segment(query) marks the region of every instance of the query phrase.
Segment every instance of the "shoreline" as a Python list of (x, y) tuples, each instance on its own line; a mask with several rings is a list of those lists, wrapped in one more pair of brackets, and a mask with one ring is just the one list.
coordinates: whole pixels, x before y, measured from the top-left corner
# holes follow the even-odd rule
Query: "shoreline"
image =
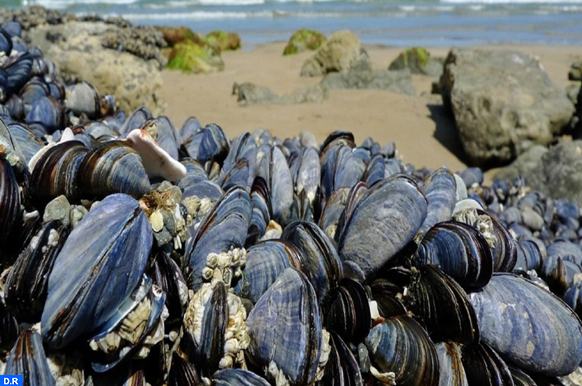
[[(231, 139), (247, 131), (251, 132), (258, 128), (267, 129), (282, 139), (298, 135), (301, 130), (312, 131), (320, 144), (332, 131), (341, 129), (353, 132), (357, 143), (361, 143), (366, 137), (371, 136), (382, 145), (393, 140), (403, 161), (419, 167), (437, 168), (445, 165), (455, 172), (467, 167), (463, 149), (452, 118), (443, 108), (441, 96), (430, 94), (431, 82), (437, 78), (413, 74), (413, 81), (416, 92), (414, 97), (381, 90), (331, 90), (328, 99), (318, 103), (307, 103), (292, 105), (257, 105), (241, 107), (232, 93), (232, 83), (251, 82), (255, 84), (268, 87), (278, 94), (288, 93), (298, 88), (316, 84), (321, 79), (300, 77), (299, 72), (304, 60), (310, 56), (312, 51), (284, 57), (282, 53), (285, 42), (260, 44), (251, 50), (226, 51), (222, 55), (225, 65), (225, 71), (202, 75), (189, 75), (165, 69), (162, 73), (163, 83), (162, 95), (167, 105), (165, 113), (179, 129), (188, 117), (195, 115), (203, 126), (212, 122), (220, 125)], [(498, 50), (513, 49), (536, 55), (552, 81), (564, 89), (568, 84), (567, 74), (571, 62), (582, 57), (572, 46), (508, 45), (489, 45), (478, 48)], [(374, 69), (386, 68), (402, 49), (401, 47), (362, 44), (369, 54)], [(450, 49), (443, 47), (426, 47), (432, 56), (445, 57)], [(485, 174), (490, 178), (494, 169)]]

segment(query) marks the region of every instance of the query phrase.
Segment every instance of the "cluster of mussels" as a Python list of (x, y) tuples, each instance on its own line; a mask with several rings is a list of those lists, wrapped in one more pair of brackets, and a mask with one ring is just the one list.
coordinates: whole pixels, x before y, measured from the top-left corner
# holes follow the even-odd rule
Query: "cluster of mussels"
[[(230, 140), (215, 123), (203, 127), (192, 117), (178, 130), (167, 117), (152, 117), (148, 109), (140, 108), (127, 117), (86, 83), (71, 86), (63, 95), (62, 120), (52, 121), (54, 110), (34, 107), (42, 99), (54, 99), (49, 72), (39, 77), (12, 67), (30, 53), (30, 47), (22, 54), (7, 53), (3, 67), (9, 81), (0, 85), (4, 94), (0, 127), (0, 374), (23, 374), (27, 385), (262, 385), (363, 384), (418, 385), (572, 385), (582, 358), (582, 323), (573, 308), (580, 312), (582, 248), (579, 244), (580, 212), (576, 205), (529, 192), (522, 180), (485, 187), (478, 168), (454, 174), (445, 168), (416, 170), (400, 160), (392, 143), (382, 147), (370, 137), (357, 147), (351, 132), (333, 132), (320, 147), (309, 132), (283, 141), (262, 130)], [(20, 88), (13, 85), (23, 73), (29, 78)], [(15, 107), (21, 99), (24, 115)], [(30, 93), (21, 90), (32, 81)]]

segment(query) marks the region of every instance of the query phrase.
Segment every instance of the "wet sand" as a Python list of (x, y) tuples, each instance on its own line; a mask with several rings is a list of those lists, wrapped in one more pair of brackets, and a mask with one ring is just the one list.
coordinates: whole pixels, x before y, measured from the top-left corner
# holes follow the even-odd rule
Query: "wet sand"
[[(410, 96), (379, 90), (331, 90), (329, 98), (320, 103), (308, 103), (293, 105), (259, 105), (242, 107), (238, 105), (236, 96), (231, 94), (233, 83), (249, 82), (268, 87), (278, 94), (287, 93), (301, 87), (318, 83), (321, 78), (305, 78), (299, 76), (302, 63), (313, 53), (309, 52), (285, 57), (281, 55), (285, 43), (271, 43), (250, 49), (222, 53), (225, 64), (225, 71), (204, 75), (186, 75), (179, 72), (164, 70), (162, 95), (167, 103), (166, 113), (179, 128), (189, 116), (196, 116), (203, 125), (212, 122), (219, 124), (231, 139), (244, 132), (262, 128), (267, 129), (281, 138), (293, 137), (303, 130), (310, 130), (320, 142), (332, 131), (340, 129), (353, 132), (358, 144), (370, 135), (382, 145), (393, 140), (404, 161), (419, 167), (424, 166), (434, 168), (445, 165), (455, 171), (466, 168), (466, 159), (451, 116), (444, 110), (440, 95), (430, 95), (431, 84), (436, 78), (421, 76), (413, 76), (416, 95)], [(581, 52), (572, 47), (526, 46), (495, 46), (487, 48), (498, 49), (511, 48), (536, 55), (554, 82), (564, 88), (568, 85), (567, 74), (571, 63), (582, 56)], [(375, 69), (386, 68), (402, 49), (397, 47), (365, 46)], [(428, 48), (432, 55), (445, 57), (448, 52), (448, 48)]]

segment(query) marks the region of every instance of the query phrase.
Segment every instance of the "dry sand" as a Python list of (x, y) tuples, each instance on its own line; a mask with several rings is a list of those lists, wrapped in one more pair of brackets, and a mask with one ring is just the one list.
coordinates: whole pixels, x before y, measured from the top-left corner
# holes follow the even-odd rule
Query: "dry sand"
[[(231, 139), (244, 132), (262, 128), (267, 129), (281, 138), (293, 137), (303, 130), (310, 130), (320, 142), (332, 131), (340, 129), (352, 131), (358, 144), (370, 135), (382, 145), (393, 140), (404, 161), (419, 167), (424, 166), (434, 168), (444, 165), (456, 171), (466, 167), (463, 151), (451, 117), (444, 111), (440, 96), (430, 94), (431, 82), (437, 78), (413, 76), (416, 96), (408, 96), (382, 90), (331, 90), (329, 99), (319, 103), (307, 103), (295, 105), (277, 105), (240, 107), (232, 91), (233, 83), (249, 82), (268, 87), (280, 94), (287, 93), (300, 87), (317, 83), (321, 79), (300, 77), (299, 73), (304, 60), (313, 53), (308, 52), (286, 57), (281, 55), (285, 43), (273, 43), (246, 50), (223, 53), (225, 71), (206, 75), (186, 75), (179, 72), (164, 70), (163, 75), (164, 86), (162, 94), (167, 104), (166, 113), (179, 128), (189, 116), (196, 116), (203, 125), (213, 122), (221, 126)], [(511, 48), (537, 55), (552, 80), (562, 88), (568, 85), (567, 74), (571, 63), (580, 57), (580, 52), (572, 47), (521, 46), (517, 47), (489, 47), (495, 49)], [(386, 68), (402, 49), (393, 47), (366, 46), (375, 69)], [(446, 56), (448, 48), (428, 48), (433, 56)]]

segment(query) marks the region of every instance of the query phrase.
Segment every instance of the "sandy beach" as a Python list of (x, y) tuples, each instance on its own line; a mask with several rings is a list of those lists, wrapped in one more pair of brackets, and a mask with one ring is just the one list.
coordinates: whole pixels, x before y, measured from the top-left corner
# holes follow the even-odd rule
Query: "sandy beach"
[[(340, 129), (353, 132), (358, 144), (370, 135), (381, 144), (394, 141), (403, 160), (419, 167), (424, 166), (434, 168), (445, 165), (455, 171), (466, 168), (466, 160), (451, 117), (444, 111), (440, 95), (430, 95), (431, 83), (435, 78), (424, 76), (412, 76), (417, 95), (409, 96), (381, 90), (332, 90), (328, 99), (320, 103), (309, 103), (293, 105), (257, 105), (244, 107), (238, 106), (236, 95), (231, 95), (233, 83), (249, 82), (268, 87), (280, 95), (301, 87), (317, 83), (321, 79), (300, 77), (299, 73), (304, 60), (313, 54), (309, 52), (283, 57), (282, 53), (285, 43), (272, 43), (258, 46), (251, 50), (242, 50), (222, 53), (225, 64), (225, 71), (204, 75), (186, 75), (180, 72), (163, 70), (163, 96), (167, 104), (166, 113), (179, 128), (189, 116), (196, 116), (203, 125), (212, 122), (219, 124), (232, 138), (246, 131), (264, 128), (282, 138), (292, 137), (302, 130), (310, 130), (320, 142), (332, 131)], [(572, 61), (582, 58), (582, 52), (567, 46), (492, 46), (491, 49), (514, 49), (536, 55), (551, 78), (558, 86), (565, 88), (568, 84), (567, 74)], [(402, 49), (398, 47), (365, 46), (375, 68), (386, 68)], [(432, 56), (446, 56), (448, 48), (428, 48)]]

